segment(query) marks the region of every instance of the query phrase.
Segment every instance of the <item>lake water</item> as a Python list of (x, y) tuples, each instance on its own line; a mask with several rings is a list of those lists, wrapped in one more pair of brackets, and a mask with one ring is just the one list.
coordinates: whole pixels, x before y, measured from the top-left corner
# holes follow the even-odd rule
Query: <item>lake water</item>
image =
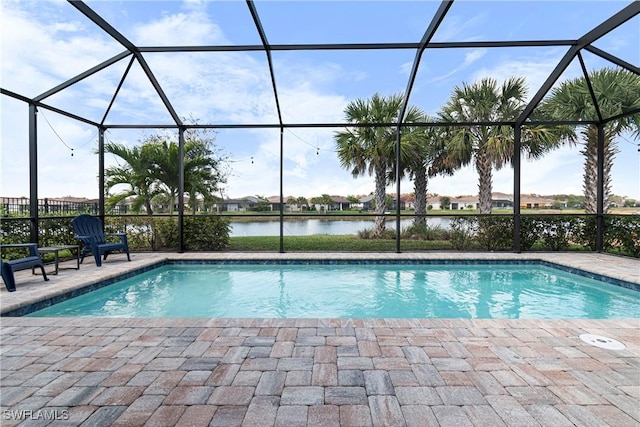
[[(299, 220), (285, 220), (284, 225), (284, 236), (330, 235), (355, 235), (360, 231), (373, 228), (375, 222), (374, 218), (364, 220), (315, 219)], [(277, 221), (232, 222), (232, 229), (230, 233), (230, 237), (256, 236), (280, 236), (280, 223)], [(437, 227), (448, 228), (450, 220), (445, 218), (428, 218), (427, 222), (430, 227)], [(413, 223), (413, 218), (401, 219), (401, 229), (408, 227)], [(386, 225), (387, 229), (395, 229), (396, 222), (395, 218), (391, 219), (387, 219)]]

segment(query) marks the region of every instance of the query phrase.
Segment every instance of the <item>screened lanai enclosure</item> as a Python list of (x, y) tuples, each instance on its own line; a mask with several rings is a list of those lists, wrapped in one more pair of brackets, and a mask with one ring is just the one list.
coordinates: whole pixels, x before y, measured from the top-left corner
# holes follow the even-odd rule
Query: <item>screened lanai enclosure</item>
[[(257, 220), (259, 234), (277, 238), (277, 250), (283, 253), (301, 220), (325, 222), (314, 234), (332, 234), (339, 220), (360, 221), (384, 229), (390, 244), (381, 250), (400, 251), (431, 248), (414, 245), (407, 228), (423, 219), (444, 221), (432, 229), (445, 229), (453, 249), (468, 249), (464, 241), (473, 232), (483, 234), (487, 249), (522, 251), (532, 249), (537, 238), (552, 241), (580, 229), (589, 251), (622, 246), (625, 254), (639, 256), (639, 208), (640, 50), (640, 1), (544, 2), (530, 1), (303, 1), (26, 1), (2, 3), (2, 153), (3, 241), (24, 231), (24, 239), (33, 242), (73, 239), (68, 226), (72, 213), (43, 209), (43, 199), (88, 197), (79, 210), (99, 216), (108, 227), (119, 227), (135, 236), (154, 234), (138, 246), (157, 248), (156, 233), (171, 228), (172, 250), (190, 250), (186, 236), (207, 227), (208, 222), (188, 226), (189, 220), (225, 217), (239, 238), (241, 225)], [(116, 155), (114, 146), (141, 153), (146, 141), (165, 142), (177, 151), (162, 171), (176, 179), (169, 192), (141, 210), (130, 207), (145, 185), (149, 192), (158, 188), (115, 173), (135, 170), (132, 159)], [(206, 139), (216, 158), (217, 181), (204, 190), (193, 184), (189, 140)], [(23, 211), (11, 213), (8, 201), (21, 198)], [(573, 207), (565, 200), (574, 194), (585, 195)], [(610, 210), (624, 205), (633, 208), (624, 216)], [(109, 204), (116, 194), (127, 194), (118, 205)], [(549, 243), (545, 249), (565, 249), (564, 245)], [(554, 210), (539, 216), (535, 209), (544, 207)], [(175, 229), (154, 221), (174, 221)]]

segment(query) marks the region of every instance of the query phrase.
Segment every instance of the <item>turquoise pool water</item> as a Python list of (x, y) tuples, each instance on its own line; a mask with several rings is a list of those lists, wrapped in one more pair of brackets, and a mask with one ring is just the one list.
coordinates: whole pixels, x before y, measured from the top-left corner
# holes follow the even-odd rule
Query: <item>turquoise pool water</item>
[(403, 265), (399, 264), (343, 265), (248, 265), (166, 265), (34, 312), (30, 316), (136, 317), (144, 318), (217, 317), (298, 318), (544, 318), (640, 318), (640, 292), (541, 265)]

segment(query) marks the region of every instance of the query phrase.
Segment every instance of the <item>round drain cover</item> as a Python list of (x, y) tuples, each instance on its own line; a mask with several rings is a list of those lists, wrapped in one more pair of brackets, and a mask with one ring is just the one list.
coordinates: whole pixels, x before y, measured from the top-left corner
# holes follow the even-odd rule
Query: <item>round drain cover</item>
[(602, 336), (590, 334), (583, 334), (579, 336), (583, 341), (589, 344), (602, 348), (612, 350), (623, 350), (627, 347), (624, 344), (616, 340)]

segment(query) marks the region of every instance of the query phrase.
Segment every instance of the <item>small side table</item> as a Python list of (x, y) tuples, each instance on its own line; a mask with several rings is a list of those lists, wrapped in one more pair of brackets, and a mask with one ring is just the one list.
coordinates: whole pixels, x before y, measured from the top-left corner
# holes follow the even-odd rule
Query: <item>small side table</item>
[(80, 245), (57, 245), (59, 246), (43, 247), (39, 247), (38, 250), (41, 253), (54, 253), (54, 259), (55, 271), (49, 274), (57, 275), (59, 270), (64, 269), (59, 267), (59, 251), (64, 250), (70, 250), (73, 255), (74, 249), (75, 251), (77, 267), (73, 268), (73, 267), (64, 268), (65, 269), (72, 269), (79, 270), (80, 266)]

